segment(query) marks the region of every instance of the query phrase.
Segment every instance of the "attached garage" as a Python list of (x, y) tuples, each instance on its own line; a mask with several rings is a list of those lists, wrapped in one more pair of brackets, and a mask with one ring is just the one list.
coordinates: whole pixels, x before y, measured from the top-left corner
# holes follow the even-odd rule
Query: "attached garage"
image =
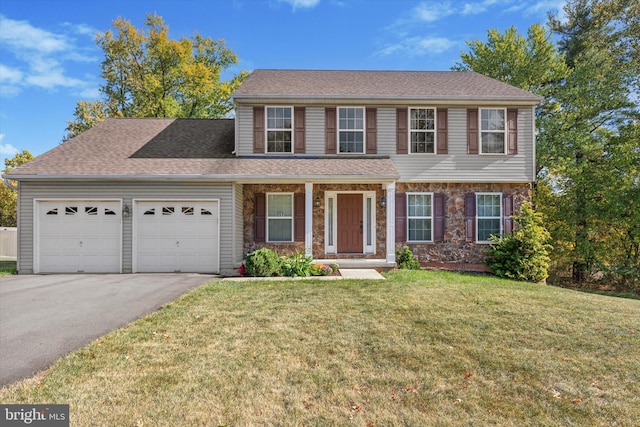
[(134, 263), (134, 272), (181, 272), (216, 273), (220, 272), (219, 259), (219, 201), (211, 201), (183, 200), (181, 201), (134, 201), (133, 243)]
[(122, 231), (121, 200), (89, 200), (43, 201), (34, 202), (37, 216), (34, 247), (37, 248), (34, 269), (36, 273), (119, 273), (121, 269), (121, 241)]

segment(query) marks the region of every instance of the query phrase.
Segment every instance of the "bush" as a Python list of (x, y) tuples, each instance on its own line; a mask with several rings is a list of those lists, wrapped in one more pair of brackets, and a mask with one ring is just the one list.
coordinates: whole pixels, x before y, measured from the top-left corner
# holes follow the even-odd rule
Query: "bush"
[(523, 205), (518, 215), (513, 217), (515, 225), (513, 234), (497, 237), (492, 235), (491, 239), (494, 243), (487, 253), (488, 257), (485, 262), (497, 276), (516, 280), (536, 282), (544, 281), (548, 276), (550, 261), (549, 252), (552, 248), (548, 243), (551, 239), (550, 234), (543, 225), (542, 215), (538, 213), (528, 203)]
[(329, 265), (332, 270), (332, 273), (334, 273), (338, 271), (339, 269), (339, 265), (336, 263), (332, 263)]
[(305, 277), (310, 276), (312, 269), (311, 267), (312, 257), (307, 256), (302, 252), (298, 251), (290, 256), (280, 258), (281, 272), (283, 276), (298, 277), (296, 276)]
[(333, 272), (332, 268), (328, 265), (322, 264), (313, 264), (311, 267), (311, 275), (314, 276), (327, 276), (332, 274)]
[(246, 275), (253, 277), (270, 277), (277, 274), (280, 270), (280, 261), (276, 252), (267, 248), (263, 248), (247, 254), (244, 266)]
[(396, 250), (396, 259), (398, 268), (403, 269), (415, 270), (420, 269), (420, 263), (413, 254), (409, 247), (405, 245), (401, 250)]

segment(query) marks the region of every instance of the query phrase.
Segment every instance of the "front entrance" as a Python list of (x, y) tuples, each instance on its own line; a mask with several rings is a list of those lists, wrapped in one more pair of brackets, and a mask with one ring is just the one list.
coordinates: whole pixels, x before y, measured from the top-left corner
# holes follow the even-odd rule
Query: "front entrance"
[(363, 194), (337, 194), (337, 247), (338, 253), (363, 253)]

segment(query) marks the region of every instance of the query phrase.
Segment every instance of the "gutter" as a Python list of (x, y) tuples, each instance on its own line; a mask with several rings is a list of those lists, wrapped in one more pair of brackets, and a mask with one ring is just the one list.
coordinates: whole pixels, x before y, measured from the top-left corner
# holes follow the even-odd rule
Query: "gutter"
[(18, 187), (17, 187), (10, 182), (10, 178), (3, 176), (2, 177), (3, 181), (6, 186), (13, 190), (18, 191)]

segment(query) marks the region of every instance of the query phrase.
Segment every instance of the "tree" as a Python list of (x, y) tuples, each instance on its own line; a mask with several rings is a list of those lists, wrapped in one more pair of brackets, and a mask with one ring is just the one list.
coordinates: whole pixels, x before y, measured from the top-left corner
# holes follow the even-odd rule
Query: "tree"
[(225, 40), (215, 40), (196, 35), (188, 39), (173, 40), (169, 38), (169, 28), (160, 17), (154, 14), (146, 16), (146, 30), (137, 30), (129, 21), (119, 18), (114, 21), (113, 29), (97, 35), (96, 42), (106, 55), (101, 67), (105, 82), (100, 88), (104, 100), (92, 102), (78, 102), (75, 113), (76, 119), (68, 124), (66, 140), (89, 128), (108, 117), (155, 117), (216, 118), (225, 117), (232, 109), (230, 95), (247, 77), (247, 72), (241, 72), (227, 80), (221, 80), (221, 73), (237, 63), (237, 57), (226, 45)]
[[(6, 227), (17, 227), (17, 192), (8, 186), (2, 181), (0, 184), (0, 225)], [(30, 161), (35, 157), (27, 150), (23, 150), (10, 159), (9, 158), (5, 159), (5, 167), (2, 173), (3, 175), (9, 172), (15, 168)]]

